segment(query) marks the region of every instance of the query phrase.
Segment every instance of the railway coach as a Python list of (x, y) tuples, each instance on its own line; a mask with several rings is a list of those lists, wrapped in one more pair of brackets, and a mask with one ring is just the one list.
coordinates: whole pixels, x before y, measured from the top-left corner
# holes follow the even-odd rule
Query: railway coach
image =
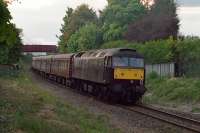
[(40, 57), (33, 57), (32, 62), (32, 69), (37, 72), (41, 75), (47, 78), (54, 80), (59, 83), (65, 84), (70, 86), (70, 82), (72, 71), (72, 58), (74, 54), (61, 54), (59, 55), (42, 56)]
[[(134, 103), (138, 101), (142, 97), (146, 90), (145, 87), (145, 75), (144, 60), (143, 56), (139, 54), (136, 50), (131, 49), (115, 48), (116, 49), (95, 50), (73, 54), (58, 55), (45, 57), (39, 57), (33, 58), (33, 67), (36, 71), (45, 72), (48, 78), (52, 78), (57, 82), (66, 84), (71, 87), (80, 90), (80, 91), (92, 93), (100, 98), (108, 100), (113, 100), (118, 102), (121, 101), (125, 102)], [(48, 59), (50, 63), (46, 63), (46, 68), (51, 69), (48, 71), (44, 71), (42, 67), (38, 67), (38, 62), (41, 63)]]

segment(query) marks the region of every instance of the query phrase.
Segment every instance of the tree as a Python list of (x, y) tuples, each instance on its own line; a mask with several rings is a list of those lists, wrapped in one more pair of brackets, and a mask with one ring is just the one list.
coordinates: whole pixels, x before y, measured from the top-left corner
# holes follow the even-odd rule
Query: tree
[(174, 38), (176, 38), (178, 34), (179, 26), (179, 20), (177, 16), (176, 9), (176, 5), (174, 1), (175, 0), (155, 0), (155, 1), (154, 5), (150, 8), (149, 12), (140, 19), (136, 21), (134, 21), (127, 27), (129, 27), (127, 32), (125, 34), (125, 38), (130, 41), (142, 41), (142, 42), (151, 40), (164, 39), (168, 38), (171, 36)]
[(62, 26), (62, 29), (60, 29), (61, 33), (61, 36), (59, 38), (59, 43), (58, 43), (60, 48), (58, 48), (62, 51), (66, 51), (66, 43), (71, 35), (70, 35), (69, 31), (70, 33), (69, 28), (70, 28), (69, 25), (70, 21), (73, 11), (73, 9), (72, 8), (68, 8), (66, 12), (66, 14), (64, 18), (63, 17), (64, 24), (60, 25)]
[(104, 37), (104, 41), (109, 41), (122, 39), (123, 36), (122, 36), (125, 31), (127, 30), (127, 26), (128, 26), (130, 22), (134, 22), (135, 21), (144, 14), (145, 14), (146, 10), (145, 6), (139, 1), (141, 0), (108, 0), (108, 5), (101, 13), (100, 20), (101, 18), (102, 26), (102, 31), (105, 33), (103, 39)]
[(99, 47), (102, 42), (101, 39), (102, 41), (102, 35), (99, 29), (95, 24), (91, 23), (89, 24), (88, 24), (80, 28), (76, 33), (71, 36), (68, 42), (67, 49), (71, 52), (84, 51), (86, 50), (99, 48)]
[(103, 25), (106, 27), (103, 27), (103, 31), (106, 31), (104, 33), (103, 40), (106, 42), (114, 40), (119, 40), (122, 36), (123, 31), (124, 33), (124, 28), (120, 26), (120, 25), (115, 22), (116, 23), (113, 23), (109, 25)]
[(62, 52), (67, 51), (66, 47), (67, 49), (68, 42), (72, 35), (77, 32), (80, 28), (87, 24), (92, 22), (96, 23), (97, 21), (97, 16), (95, 12), (91, 9), (88, 7), (89, 6), (84, 4), (80, 6), (75, 10), (68, 8), (67, 12), (66, 10), (66, 14), (64, 18), (63, 17), (64, 24), (62, 25), (61, 32), (61, 36), (59, 38), (59, 45), (60, 49)]
[(21, 46), (22, 46), (20, 34), (22, 32), (18, 29), (16, 27), (13, 23), (10, 22), (12, 18), (9, 11), (6, 3), (2, 0), (0, 0), (0, 36), (0, 64), (9, 64), (18, 62), (21, 52)]

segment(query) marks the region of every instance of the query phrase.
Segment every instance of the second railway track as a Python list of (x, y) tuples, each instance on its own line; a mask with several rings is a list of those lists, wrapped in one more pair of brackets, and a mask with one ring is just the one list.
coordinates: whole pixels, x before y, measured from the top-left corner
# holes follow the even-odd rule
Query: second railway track
[(187, 117), (182, 116), (174, 113), (170, 113), (156, 108), (144, 105), (137, 105), (133, 107), (121, 106), (121, 107), (127, 110), (139, 113), (158, 120), (168, 123), (172, 125), (174, 125), (183, 129), (185, 129), (189, 131), (200, 133), (200, 121)]

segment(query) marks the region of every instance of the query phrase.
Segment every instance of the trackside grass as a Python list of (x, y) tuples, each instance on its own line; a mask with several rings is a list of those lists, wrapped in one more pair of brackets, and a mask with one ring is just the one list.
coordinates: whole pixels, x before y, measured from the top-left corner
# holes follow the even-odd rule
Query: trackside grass
[[(148, 91), (145, 97), (144, 96), (144, 100), (146, 103), (163, 104), (168, 104), (166, 103), (174, 104), (174, 106), (178, 105), (185, 104), (195, 105), (200, 103), (200, 80), (197, 78), (170, 78), (172, 79), (166, 78), (159, 78), (153, 75), (149, 77), (147, 81), (147, 85)], [(200, 109), (197, 107), (193, 108), (194, 112), (198, 112)]]
[(33, 83), (33, 82), (26, 72), (27, 71), (22, 71), (19, 73), (17, 73), (5, 76), (0, 75), (0, 132), (3, 133), (11, 132), (24, 133), (112, 133), (116, 133), (120, 130), (111, 128), (106, 117), (104, 116), (97, 116), (87, 113), (87, 111), (75, 108), (58, 98), (54, 96), (51, 92), (45, 91)]

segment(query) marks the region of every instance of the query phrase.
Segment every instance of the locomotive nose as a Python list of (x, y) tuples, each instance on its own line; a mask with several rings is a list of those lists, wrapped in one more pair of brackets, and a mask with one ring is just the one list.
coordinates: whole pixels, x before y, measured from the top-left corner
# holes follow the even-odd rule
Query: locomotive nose
[(144, 78), (144, 69), (135, 69), (129, 68), (131, 69), (125, 68), (127, 69), (123, 68), (115, 68), (114, 71), (114, 79), (120, 79), (124, 80), (122, 79), (129, 80), (143, 80)]

